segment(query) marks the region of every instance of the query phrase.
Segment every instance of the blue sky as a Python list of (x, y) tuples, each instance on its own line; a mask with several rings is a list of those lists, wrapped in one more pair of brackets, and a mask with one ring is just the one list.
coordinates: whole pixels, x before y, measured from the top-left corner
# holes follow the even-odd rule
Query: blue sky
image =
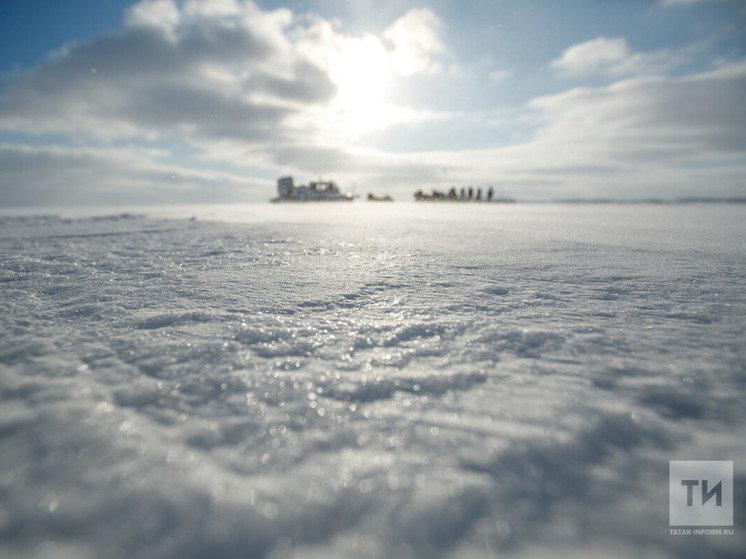
[(72, 0), (59, 4), (30, 0), (0, 6), (0, 205), (118, 204), (264, 201), (273, 196), (275, 178), (290, 173), (301, 183), (321, 176), (336, 179), (342, 187), (409, 199), (414, 190), (466, 185), (494, 186), (499, 193), (519, 199), (746, 197), (746, 1), (734, 0), (523, 1), (339, 1), (145, 0), (140, 2)]

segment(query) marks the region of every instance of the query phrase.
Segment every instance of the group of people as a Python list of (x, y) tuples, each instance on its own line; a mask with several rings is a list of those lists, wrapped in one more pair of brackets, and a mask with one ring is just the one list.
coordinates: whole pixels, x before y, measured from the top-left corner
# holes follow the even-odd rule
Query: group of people
[[(462, 187), (458, 193), (454, 186), (449, 190), (447, 194), (433, 189), (432, 194), (426, 194), (421, 190), (417, 190), (414, 195), (416, 201), (430, 200), (446, 200), (483, 201), (483, 192), (481, 187), (477, 188), (475, 193), (474, 187)], [(494, 196), (494, 191), (493, 187), (489, 187), (486, 194), (486, 201), (492, 201)]]

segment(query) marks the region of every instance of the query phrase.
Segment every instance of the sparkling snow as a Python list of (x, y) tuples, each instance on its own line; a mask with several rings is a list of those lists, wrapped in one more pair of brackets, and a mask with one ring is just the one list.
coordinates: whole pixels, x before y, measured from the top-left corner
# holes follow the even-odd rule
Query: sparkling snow
[[(2, 330), (0, 334), (0, 553), (3, 557), (252, 558), (631, 556), (658, 557), (737, 556), (746, 544), (742, 517), (746, 500), (746, 205), (499, 205), (351, 203), (148, 209), (141, 213), (0, 216)], [(672, 459), (735, 459), (737, 523), (734, 536), (672, 537), (668, 524), (668, 461)]]

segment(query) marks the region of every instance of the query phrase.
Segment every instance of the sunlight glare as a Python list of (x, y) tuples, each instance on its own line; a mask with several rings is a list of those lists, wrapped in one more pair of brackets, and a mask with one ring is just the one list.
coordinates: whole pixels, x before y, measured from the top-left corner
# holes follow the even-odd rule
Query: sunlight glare
[(379, 39), (373, 36), (366, 36), (359, 39), (348, 38), (341, 49), (332, 69), (332, 76), (338, 88), (335, 104), (335, 110), (344, 120), (346, 125), (352, 128), (351, 132), (364, 132), (386, 124), (388, 111), (385, 98), (390, 78), (390, 66), (387, 52)]

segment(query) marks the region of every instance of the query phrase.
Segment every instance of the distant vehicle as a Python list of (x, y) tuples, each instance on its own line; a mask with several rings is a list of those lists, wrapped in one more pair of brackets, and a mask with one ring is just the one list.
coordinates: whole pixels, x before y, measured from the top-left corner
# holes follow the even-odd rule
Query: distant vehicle
[(446, 196), (444, 193), (434, 190), (433, 189), (432, 194), (426, 194), (421, 190), (417, 190), (414, 195), (415, 201), (437, 201), (446, 200)]
[(341, 192), (335, 183), (331, 181), (321, 181), (311, 182), (308, 186), (304, 185), (295, 185), (291, 176), (279, 178), (277, 182), (278, 193), (278, 197), (272, 199), (271, 202), (302, 201), (352, 201), (354, 197), (350, 194)]
[(368, 202), (369, 201), (373, 201), (377, 202), (380, 201), (389, 202), (393, 201), (392, 197), (388, 195), (381, 196), (377, 196), (371, 193), (369, 193), (367, 197)]

